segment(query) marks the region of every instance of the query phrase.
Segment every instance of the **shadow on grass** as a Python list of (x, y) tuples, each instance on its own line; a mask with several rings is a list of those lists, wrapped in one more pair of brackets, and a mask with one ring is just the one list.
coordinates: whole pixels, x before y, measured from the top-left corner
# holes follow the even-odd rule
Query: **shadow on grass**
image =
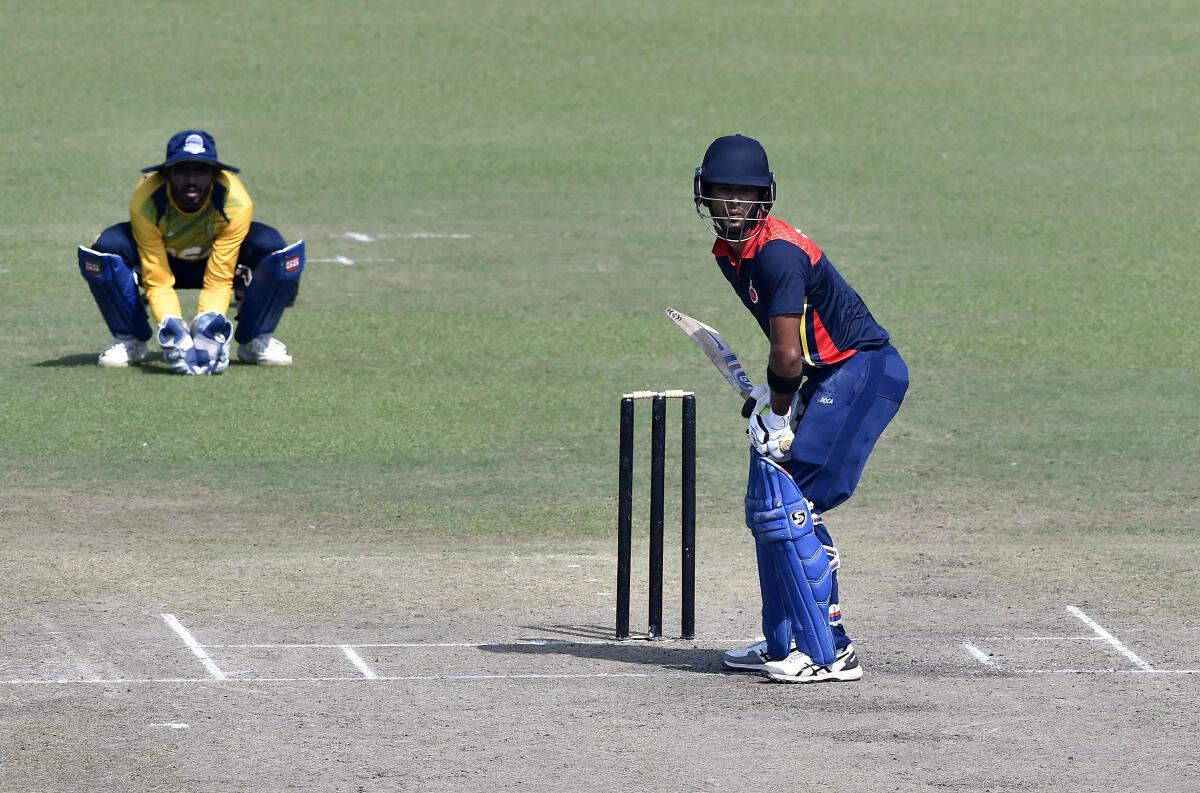
[(51, 359), (32, 364), (33, 366), (43, 368), (79, 367), (84, 366), (97, 366), (97, 353), (82, 353), (63, 356), (55, 359)]
[[(40, 368), (63, 368), (86, 367), (99, 368), (97, 362), (97, 353), (81, 353), (64, 356), (35, 363), (31, 365)], [(149, 358), (127, 368), (139, 370), (144, 374), (156, 375), (169, 374), (175, 374), (161, 360), (154, 358)]]

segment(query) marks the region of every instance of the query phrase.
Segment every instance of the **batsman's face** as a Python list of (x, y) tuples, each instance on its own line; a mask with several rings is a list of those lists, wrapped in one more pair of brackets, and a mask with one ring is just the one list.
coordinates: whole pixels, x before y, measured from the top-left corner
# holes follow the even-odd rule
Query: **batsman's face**
[(746, 232), (752, 231), (762, 214), (763, 201), (762, 188), (747, 186), (714, 184), (708, 187), (707, 203), (713, 220), (720, 228), (723, 237), (730, 239), (744, 239)]
[(182, 162), (174, 165), (167, 169), (167, 176), (173, 200), (185, 212), (194, 212), (201, 208), (209, 194), (216, 172), (212, 166), (198, 162)]

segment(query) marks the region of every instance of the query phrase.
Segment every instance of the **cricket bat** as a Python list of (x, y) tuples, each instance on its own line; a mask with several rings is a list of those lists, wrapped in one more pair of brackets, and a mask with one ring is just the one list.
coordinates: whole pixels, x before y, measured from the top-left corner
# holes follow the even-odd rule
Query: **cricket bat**
[(750, 399), (751, 392), (754, 387), (736, 354), (718, 331), (706, 324), (672, 308), (666, 308), (666, 315), (676, 323), (705, 354), (727, 381), (747, 402), (743, 409), (743, 415), (748, 418), (754, 403)]

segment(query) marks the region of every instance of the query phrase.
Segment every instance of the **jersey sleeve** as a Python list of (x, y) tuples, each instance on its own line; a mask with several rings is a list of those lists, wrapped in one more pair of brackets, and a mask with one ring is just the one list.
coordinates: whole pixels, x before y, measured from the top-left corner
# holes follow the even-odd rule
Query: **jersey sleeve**
[(238, 178), (224, 171), (221, 175), (229, 180), (228, 191), (224, 206), (224, 212), (229, 221), (225, 228), (213, 241), (198, 302), (197, 313), (201, 314), (211, 310), (226, 314), (232, 299), (233, 281), (241, 245), (248, 233), (253, 213), (252, 203), (248, 193)]
[(760, 289), (767, 298), (767, 317), (784, 315), (804, 315), (808, 288), (807, 277), (811, 268), (809, 258), (802, 249), (785, 241), (776, 240), (765, 244), (759, 254), (758, 274), (761, 281)]
[(143, 179), (136, 188), (130, 206), (130, 220), (134, 239), (138, 247), (141, 270), (141, 280), (149, 306), (156, 322), (161, 322), (164, 316), (182, 316), (179, 298), (174, 288), (175, 278), (169, 266), (164, 238), (157, 225), (157, 210), (153, 193), (161, 186), (156, 175)]

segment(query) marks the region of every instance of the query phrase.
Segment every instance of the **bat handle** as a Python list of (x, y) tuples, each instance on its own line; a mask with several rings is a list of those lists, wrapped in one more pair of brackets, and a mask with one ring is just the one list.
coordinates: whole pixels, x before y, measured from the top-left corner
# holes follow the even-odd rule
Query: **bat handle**
[(752, 397), (748, 397), (745, 402), (741, 411), (742, 417), (748, 420), (752, 414), (757, 401)]

